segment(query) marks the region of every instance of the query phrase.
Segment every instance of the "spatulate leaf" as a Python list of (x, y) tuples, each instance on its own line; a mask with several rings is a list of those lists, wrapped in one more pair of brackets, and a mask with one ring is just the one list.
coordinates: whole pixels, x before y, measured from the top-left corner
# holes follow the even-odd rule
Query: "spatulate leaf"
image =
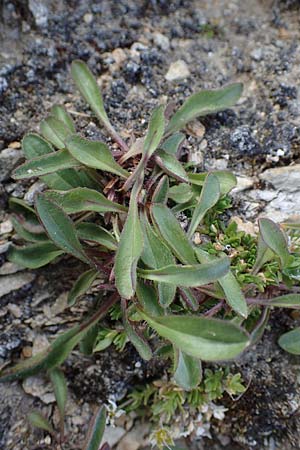
[(38, 195), (36, 202), (36, 208), (40, 218), (49, 236), (55, 244), (65, 252), (70, 254), (85, 262), (89, 263), (89, 261), (83, 250), (76, 233), (75, 227), (72, 221), (57, 204), (42, 195)]
[(289, 263), (290, 255), (288, 249), (287, 240), (285, 235), (278, 225), (271, 220), (266, 218), (259, 219), (260, 234), (264, 242), (273, 252), (279, 256), (281, 263), (283, 267)]
[(100, 213), (111, 212), (126, 212), (127, 208), (122, 205), (120, 205), (107, 199), (104, 195), (97, 191), (92, 189), (78, 187), (67, 191), (48, 191), (44, 194), (46, 198), (51, 200), (59, 205), (65, 212), (69, 214), (87, 211), (95, 211)]
[(142, 316), (153, 329), (161, 336), (172, 342), (178, 348), (185, 353), (193, 357), (208, 361), (214, 361), (232, 359), (239, 355), (249, 344), (249, 338), (246, 332), (240, 328), (227, 321), (202, 317), (183, 315), (175, 315), (155, 317), (151, 317), (141, 311)]
[(114, 159), (108, 147), (104, 143), (97, 141), (91, 141), (87, 140), (75, 135), (73, 135), (66, 139), (65, 143), (68, 150), (74, 158), (84, 165), (90, 167), (115, 174), (120, 176), (123, 178), (127, 178), (129, 176), (128, 172), (121, 167)]
[(197, 387), (201, 380), (201, 361), (175, 348), (174, 350), (175, 370), (173, 377), (176, 383), (185, 390), (189, 391)]
[(175, 132), (185, 127), (186, 124), (196, 118), (202, 116), (215, 113), (231, 107), (237, 102), (241, 95), (244, 86), (240, 83), (234, 83), (223, 88), (215, 90), (203, 90), (189, 97), (172, 117), (167, 127), (166, 131), (167, 135)]
[(64, 251), (56, 247), (52, 242), (48, 241), (49, 242), (41, 242), (29, 245), (23, 247), (11, 246), (8, 252), (8, 257), (9, 261), (24, 267), (31, 269), (35, 269), (44, 266), (54, 260), (59, 256), (63, 254)]

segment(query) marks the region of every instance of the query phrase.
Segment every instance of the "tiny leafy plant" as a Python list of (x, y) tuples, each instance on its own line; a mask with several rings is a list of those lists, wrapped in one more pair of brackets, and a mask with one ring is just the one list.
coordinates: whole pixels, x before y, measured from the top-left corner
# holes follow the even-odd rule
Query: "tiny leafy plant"
[[(72, 118), (63, 106), (55, 105), (40, 125), (40, 134), (30, 133), (24, 137), (22, 147), (26, 161), (14, 171), (14, 179), (27, 180), (38, 176), (47, 188), (36, 196), (34, 209), (20, 199), (11, 199), (11, 207), (15, 212), (13, 222), (17, 235), (8, 255), (9, 260), (32, 270), (63, 259), (66, 265), (70, 257), (78, 258), (85, 268), (70, 291), (68, 301), (70, 308), (92, 288), (98, 293), (98, 302), (87, 317), (79, 318), (76, 326), (60, 334), (44, 352), (1, 371), (1, 381), (19, 379), (44, 371), (52, 371), (60, 367), (73, 349), (79, 345), (89, 352), (100, 351), (112, 344), (121, 350), (130, 341), (144, 361), (158, 356), (172, 360), (174, 383), (186, 390), (196, 389), (202, 379), (201, 361), (231, 360), (247, 349), (260, 338), (267, 323), (270, 310), (274, 307), (300, 308), (300, 296), (296, 286), (300, 277), (300, 255), (291, 248), (284, 229), (267, 218), (259, 219), (259, 233), (255, 238), (239, 231), (234, 223), (228, 223), (225, 212), (230, 206), (229, 192), (237, 184), (233, 173), (222, 171), (197, 173), (196, 168), (179, 161), (186, 125), (199, 117), (232, 107), (242, 94), (242, 84), (236, 83), (217, 90), (205, 90), (191, 96), (170, 116), (166, 107), (161, 105), (154, 109), (144, 137), (132, 138), (130, 144), (126, 143), (113, 126), (105, 110), (102, 95), (92, 74), (83, 61), (73, 61), (71, 72), (76, 86), (112, 140), (104, 142), (86, 139), (77, 133)], [(286, 338), (281, 338), (281, 345), (285, 346)], [(111, 318), (103, 324), (104, 317)]]

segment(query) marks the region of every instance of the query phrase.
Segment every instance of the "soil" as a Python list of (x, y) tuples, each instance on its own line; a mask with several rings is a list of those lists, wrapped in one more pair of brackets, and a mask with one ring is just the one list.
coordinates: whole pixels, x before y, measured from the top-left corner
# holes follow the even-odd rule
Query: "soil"
[[(1, 0), (0, 5), (0, 150), (11, 148), (0, 161), (0, 222), (7, 220), (8, 196), (23, 197), (31, 183), (17, 183), (9, 176), (21, 157), (19, 150), (13, 148), (29, 130), (36, 130), (41, 119), (45, 117), (54, 103), (64, 103), (70, 111), (89, 113), (71, 82), (69, 71), (71, 61), (79, 57), (87, 62), (101, 85), (108, 114), (127, 140), (133, 132), (137, 137), (145, 131), (151, 110), (166, 97), (178, 104), (189, 94), (203, 88), (213, 88), (241, 80), (245, 86), (243, 96), (235, 108), (203, 119), (204, 134), (197, 137), (189, 134), (184, 146), (184, 155), (198, 154), (199, 170), (230, 168), (238, 175), (256, 176), (267, 168), (299, 163), (300, 157), (300, 2), (272, 0), (149, 0), (100, 0), (96, 1), (30, 0)], [(245, 395), (237, 402), (228, 402), (229, 411), (221, 425), (213, 424), (214, 439), (194, 444), (199, 449), (300, 449), (300, 412), (299, 359), (283, 352), (277, 345), (278, 337), (297, 321), (286, 310), (273, 313), (269, 328), (260, 343), (241, 358), (235, 365), (251, 383)], [(57, 299), (69, 289), (79, 270), (75, 262), (68, 258), (58, 266), (31, 272), (36, 276), (32, 282), (0, 298), (2, 314), (0, 322), (0, 362), (16, 361), (25, 348), (56, 333), (59, 326), (70, 326), (95, 298), (88, 298), (70, 313), (57, 306), (58, 316), (48, 312)], [(65, 366), (71, 392), (68, 425), (71, 432), (64, 450), (80, 448), (94, 404), (103, 402), (110, 393), (119, 397), (139, 380), (150, 379), (162, 368), (143, 365), (131, 348), (122, 356), (109, 350), (94, 358), (79, 358), (75, 352)], [(54, 447), (40, 434), (31, 434), (24, 418), (32, 407), (42, 408), (40, 400), (24, 392), (21, 383), (0, 385), (0, 449), (29, 450)], [(84, 135), (107, 139), (93, 117), (74, 115), (77, 125)], [(165, 77), (171, 63), (184, 60), (190, 74), (185, 80), (167, 81)], [(51, 402), (42, 407), (47, 416), (56, 416)], [(0, 236), (0, 249), (10, 237), (10, 233)], [(9, 305), (18, 306), (22, 314), (17, 318)], [(0, 253), (0, 267), (5, 261), (5, 253)], [(261, 182), (256, 188), (265, 189)]]

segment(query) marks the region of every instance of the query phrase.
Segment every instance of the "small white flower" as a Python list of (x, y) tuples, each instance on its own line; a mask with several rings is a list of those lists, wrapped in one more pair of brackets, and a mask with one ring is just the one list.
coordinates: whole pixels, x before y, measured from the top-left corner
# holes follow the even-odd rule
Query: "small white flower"
[(196, 432), (196, 438), (200, 438), (205, 437), (212, 438), (210, 431), (210, 423), (203, 423), (197, 427)]
[(124, 414), (125, 414), (125, 411), (122, 409), (118, 409), (118, 407), (116, 403), (113, 399), (114, 398), (110, 398), (109, 400), (108, 398), (108, 404), (106, 405), (107, 413), (107, 417), (106, 421), (107, 425), (109, 425), (113, 427), (115, 427), (115, 420)]
[(221, 405), (216, 405), (212, 403), (212, 409), (213, 417), (219, 420), (223, 420), (225, 417), (225, 412), (229, 410), (228, 409)]

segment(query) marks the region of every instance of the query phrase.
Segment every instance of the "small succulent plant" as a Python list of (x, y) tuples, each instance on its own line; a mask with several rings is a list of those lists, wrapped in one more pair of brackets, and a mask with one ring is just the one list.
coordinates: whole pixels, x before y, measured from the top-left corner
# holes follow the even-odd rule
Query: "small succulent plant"
[[(242, 94), (242, 84), (236, 83), (217, 90), (204, 90), (189, 97), (170, 118), (164, 105), (159, 105), (152, 113), (145, 137), (133, 139), (129, 146), (118, 134), (106, 114), (101, 93), (93, 76), (83, 61), (73, 61), (71, 73), (76, 85), (94, 113), (114, 141), (114, 145), (86, 139), (77, 134), (72, 118), (63, 106), (56, 105), (40, 125), (40, 135), (31, 132), (24, 137), (22, 147), (26, 161), (14, 171), (14, 178), (23, 180), (39, 177), (48, 188), (36, 196), (34, 209), (19, 199), (12, 199), (11, 206), (16, 212), (13, 221), (18, 238), (28, 243), (24, 246), (12, 245), (8, 259), (23, 266), (35, 269), (62, 258), (75, 257), (87, 266), (70, 291), (68, 301), (70, 308), (94, 285), (99, 294), (98, 307), (86, 318), (79, 318), (80, 323), (57, 337), (47, 350), (0, 373), (2, 381), (27, 377), (42, 370), (51, 371), (59, 367), (78, 344), (89, 340), (89, 348), (99, 351), (112, 343), (121, 331), (120, 348), (129, 340), (142, 358), (149, 361), (153, 356), (169, 357), (173, 362), (173, 376), (176, 383), (187, 390), (194, 389), (201, 381), (201, 361), (217, 361), (235, 358), (261, 336), (271, 307), (300, 308), (300, 296), (298, 292), (289, 293), (289, 288), (299, 281), (299, 255), (290, 250), (284, 231), (270, 219), (260, 219), (258, 238), (243, 235), (221, 218), (222, 214), (230, 205), (228, 194), (236, 183), (235, 175), (225, 171), (197, 173), (195, 168), (180, 162), (178, 158), (185, 136), (182, 132), (188, 123), (201, 116), (217, 112), (233, 106)], [(111, 311), (117, 312), (118, 327), (103, 334), (98, 323)], [(277, 286), (282, 295), (269, 299), (269, 285)], [(234, 248), (237, 241), (234, 254), (230, 254), (227, 246)], [(271, 271), (272, 277), (265, 276), (263, 271)]]

